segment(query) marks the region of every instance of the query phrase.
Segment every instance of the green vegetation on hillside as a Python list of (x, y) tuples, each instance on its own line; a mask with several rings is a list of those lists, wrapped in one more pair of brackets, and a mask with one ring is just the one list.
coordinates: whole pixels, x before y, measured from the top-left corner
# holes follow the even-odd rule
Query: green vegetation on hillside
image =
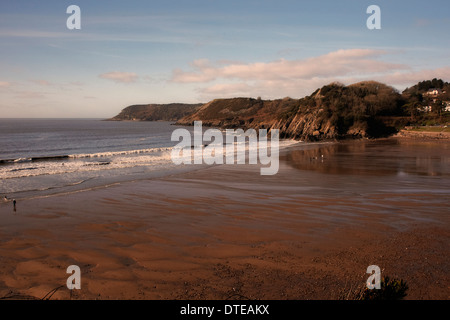
[[(404, 102), (403, 107), (404, 115), (410, 117), (405, 120), (406, 125), (429, 126), (450, 123), (450, 113), (445, 109), (450, 107), (450, 83), (449, 83), (437, 78), (420, 82), (412, 87), (405, 89), (402, 93), (402, 98)], [(429, 91), (437, 88), (438, 94), (430, 94)]]
[(187, 115), (197, 111), (202, 104), (191, 104), (174, 103), (170, 104), (159, 104), (137, 105), (133, 105), (128, 107), (124, 109), (116, 116), (109, 120), (121, 121), (124, 120), (153, 121), (176, 121), (182, 118)]
[(394, 88), (385, 84), (373, 81), (366, 81), (346, 86), (339, 83), (332, 83), (316, 90), (310, 95), (300, 99), (287, 98), (274, 100), (267, 100), (248, 98), (216, 99), (204, 104), (135, 105), (126, 108), (118, 115), (110, 120), (138, 120), (155, 121), (159, 120), (174, 121), (182, 125), (192, 125), (194, 121), (203, 120), (203, 125), (227, 128), (280, 129), (280, 137), (310, 140), (356, 138), (374, 138), (388, 136), (407, 126), (432, 126), (450, 123), (450, 112), (446, 111), (450, 106), (450, 84), (440, 79), (433, 79), (420, 82), (400, 93)]
[(222, 99), (213, 100), (194, 113), (178, 121), (179, 124), (189, 125), (198, 120), (202, 120), (205, 125), (224, 127), (261, 128), (280, 129), (281, 137), (311, 140), (371, 137), (385, 136), (394, 133), (395, 129), (384, 124), (383, 117), (395, 116), (402, 113), (402, 97), (395, 89), (381, 83), (370, 81), (347, 86), (339, 83), (332, 83), (317, 90), (309, 96), (299, 99), (286, 98), (275, 100), (266, 100), (246, 98)]
[[(387, 127), (381, 120), (380, 116), (394, 116), (401, 113), (401, 96), (395, 89), (386, 85), (376, 82), (363, 82), (347, 86), (338, 83), (334, 83), (323, 87), (317, 92), (311, 96), (304, 99), (301, 104), (305, 106), (320, 108), (322, 111), (319, 116), (324, 120), (329, 120), (331, 125), (336, 127), (338, 135), (345, 135), (351, 130), (358, 130), (364, 135), (371, 137), (377, 137), (392, 133), (393, 129)], [(308, 108), (300, 108), (298, 112), (307, 112)]]

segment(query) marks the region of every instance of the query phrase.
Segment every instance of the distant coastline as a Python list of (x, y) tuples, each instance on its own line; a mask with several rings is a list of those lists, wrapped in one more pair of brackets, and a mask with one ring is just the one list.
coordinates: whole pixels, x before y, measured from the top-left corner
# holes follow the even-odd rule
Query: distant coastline
[(197, 111), (203, 104), (194, 104), (174, 103), (169, 104), (156, 104), (136, 105), (132, 105), (125, 108), (117, 115), (115, 117), (105, 120), (110, 121), (177, 121), (184, 117)]

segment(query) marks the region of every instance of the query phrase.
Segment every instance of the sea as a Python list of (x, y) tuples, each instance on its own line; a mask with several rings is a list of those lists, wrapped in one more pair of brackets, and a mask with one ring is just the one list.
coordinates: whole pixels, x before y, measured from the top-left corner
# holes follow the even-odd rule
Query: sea
[[(5, 196), (9, 199), (24, 199), (45, 197), (102, 187), (130, 181), (156, 178), (206, 168), (208, 164), (175, 164), (172, 160), (172, 150), (180, 141), (171, 141), (173, 131), (182, 128), (194, 136), (194, 126), (178, 126), (170, 122), (130, 121), (105, 121), (101, 119), (0, 119), (0, 202)], [(379, 187), (385, 190), (390, 189), (393, 193), (406, 189), (415, 193), (437, 193), (448, 196), (450, 191), (449, 179), (450, 175), (450, 144), (445, 143), (388, 139), (387, 140), (349, 141), (338, 143), (308, 143), (290, 140), (280, 140), (279, 148), (281, 153), (280, 161), (302, 171), (304, 175), (315, 172), (327, 173), (327, 183), (319, 187), (323, 192), (333, 184), (334, 179), (338, 179), (334, 191), (373, 188), (379, 183)], [(222, 131), (224, 142), (226, 133)], [(258, 168), (254, 174), (260, 175)]]
[[(155, 178), (199, 169), (207, 165), (174, 164), (171, 157), (172, 148), (179, 142), (170, 140), (174, 129), (183, 128), (187, 130), (193, 135), (194, 127), (175, 126), (172, 122), (126, 121), (105, 121), (101, 119), (0, 119), (0, 198), (14, 199), (36, 198), (106, 186), (127, 181)], [(285, 145), (291, 145), (293, 141), (287, 141)]]
[(186, 168), (174, 165), (171, 160), (171, 149), (177, 142), (171, 142), (171, 133), (175, 129), (171, 122), (132, 122), (104, 121), (100, 119), (0, 119), (0, 196), (11, 198), (30, 198), (91, 188), (130, 180), (154, 177), (175, 173)]

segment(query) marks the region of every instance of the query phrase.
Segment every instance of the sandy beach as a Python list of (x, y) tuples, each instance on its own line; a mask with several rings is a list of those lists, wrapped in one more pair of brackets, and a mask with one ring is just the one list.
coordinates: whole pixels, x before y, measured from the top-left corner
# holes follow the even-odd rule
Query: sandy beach
[[(389, 165), (373, 173), (368, 166), (359, 167), (358, 162), (350, 162), (349, 171), (337, 173), (332, 161), (339, 150), (327, 144), (318, 144), (307, 149), (288, 152), (282, 156), (278, 175), (261, 177), (258, 165), (222, 165), (162, 178), (121, 183), (112, 186), (62, 195), (18, 201), (15, 213), (11, 203), (0, 203), (0, 297), (16, 299), (30, 298), (39, 299), (58, 287), (50, 299), (274, 299), (278, 300), (331, 299), (346, 299), (355, 288), (363, 286), (368, 277), (366, 270), (369, 265), (380, 265), (382, 275), (405, 280), (409, 287), (407, 299), (450, 299), (449, 270), (450, 223), (447, 174), (416, 175), (418, 180), (399, 188), (398, 173), (389, 172)], [(81, 290), (69, 290), (65, 287), (68, 276), (65, 269), (70, 265), (78, 265), (81, 270)], [(405, 143), (405, 152), (416, 152)], [(436, 183), (437, 190), (430, 189), (428, 183)], [(316, 155), (324, 155), (323, 159), (316, 160)], [(357, 147), (352, 154), (362, 151)]]

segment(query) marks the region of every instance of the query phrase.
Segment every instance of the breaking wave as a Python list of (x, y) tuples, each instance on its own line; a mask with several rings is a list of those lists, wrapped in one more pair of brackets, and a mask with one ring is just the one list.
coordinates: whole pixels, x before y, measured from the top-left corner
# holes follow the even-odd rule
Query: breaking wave
[(171, 164), (170, 151), (171, 147), (166, 147), (162, 148), (157, 148), (123, 151), (117, 151), (87, 154), (78, 154), (62, 156), (28, 158), (28, 161), (17, 161), (17, 159), (7, 161), (1, 159), (2, 166), (0, 166), (0, 176), (4, 179), (18, 178), (47, 175), (92, 171), (127, 168), (139, 166), (150, 166), (155, 165), (162, 166)]

